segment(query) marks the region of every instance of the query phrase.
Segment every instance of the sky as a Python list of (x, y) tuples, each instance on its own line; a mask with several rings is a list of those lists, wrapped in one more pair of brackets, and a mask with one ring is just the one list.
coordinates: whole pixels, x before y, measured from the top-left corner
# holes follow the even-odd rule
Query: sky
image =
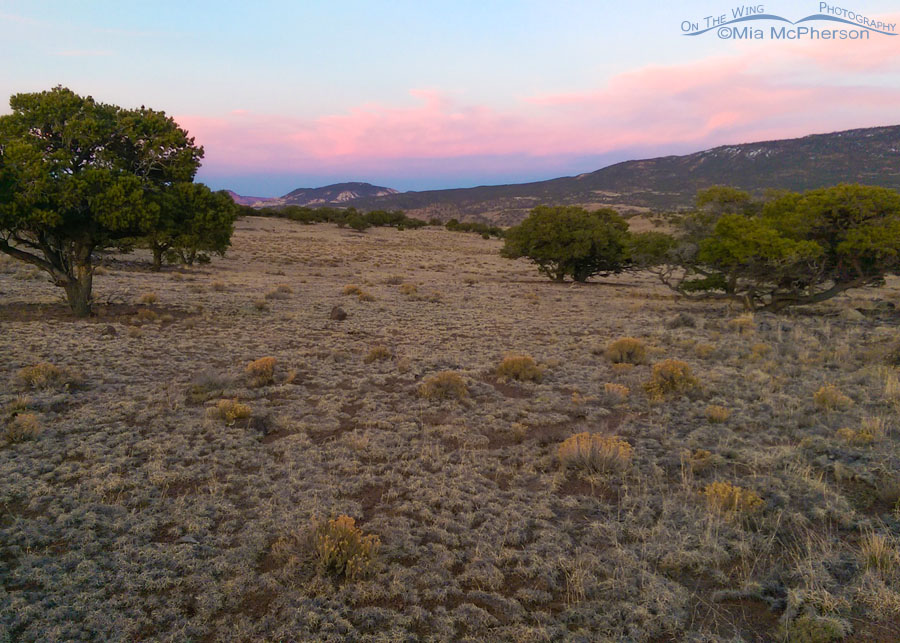
[[(108, 103), (165, 110), (206, 149), (198, 178), (212, 187), (254, 196), (279, 196), (293, 189), (347, 181), (364, 181), (405, 191), (533, 181), (588, 172), (622, 160), (692, 152), (718, 145), (900, 123), (900, 37), (871, 33), (867, 40), (771, 39), (770, 27), (786, 24), (769, 20), (741, 23), (765, 33), (761, 39), (720, 38), (717, 29), (693, 37), (682, 34), (693, 22), (705, 29), (707, 17), (729, 16), (745, 5), (720, 0), (679, 2), (440, 0), (202, 2), (0, 1), (0, 113), (8, 113), (5, 96), (62, 86)], [(900, 1), (864, 0), (828, 5), (877, 21), (900, 24)], [(794, 21), (820, 12), (820, 1), (792, 1), (747, 5)], [(859, 28), (836, 22), (803, 23), (823, 30)]]

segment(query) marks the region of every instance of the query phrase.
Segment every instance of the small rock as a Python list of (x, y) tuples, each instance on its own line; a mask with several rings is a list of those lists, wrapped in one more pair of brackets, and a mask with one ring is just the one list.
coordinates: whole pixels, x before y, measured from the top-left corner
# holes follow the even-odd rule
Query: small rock
[(347, 314), (342, 308), (338, 306), (334, 306), (330, 313), (329, 318), (333, 320), (341, 321), (347, 318)]
[(855, 309), (848, 308), (841, 311), (841, 318), (847, 321), (859, 321), (865, 319), (865, 317), (862, 313)]

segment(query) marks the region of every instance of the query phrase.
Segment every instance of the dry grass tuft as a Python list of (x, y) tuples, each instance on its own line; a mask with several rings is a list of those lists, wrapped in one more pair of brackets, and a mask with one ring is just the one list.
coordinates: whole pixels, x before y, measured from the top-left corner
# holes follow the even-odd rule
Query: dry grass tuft
[(598, 433), (592, 434), (584, 432), (568, 437), (558, 448), (558, 457), (562, 465), (566, 468), (571, 467), (585, 469), (592, 472), (623, 471), (631, 462), (633, 450), (629, 443), (615, 436), (605, 436)]
[(226, 425), (231, 426), (235, 424), (238, 420), (251, 418), (252, 412), (251, 408), (247, 405), (240, 403), (236, 399), (232, 400), (220, 400), (215, 407), (211, 407), (207, 412), (209, 417), (223, 421)]
[(255, 387), (265, 386), (274, 383), (274, 371), (277, 361), (275, 357), (267, 356), (251, 362), (245, 367), (245, 373), (248, 378), (248, 386)]
[(370, 570), (381, 541), (376, 534), (366, 534), (356, 526), (353, 518), (342, 515), (316, 526), (314, 530), (314, 546), (320, 568), (325, 572), (337, 577), (351, 580), (362, 576)]
[(358, 300), (364, 302), (372, 302), (376, 300), (376, 297), (367, 291), (360, 291), (358, 294)]
[(705, 414), (708, 421), (712, 423), (722, 423), (728, 420), (731, 414), (730, 409), (717, 405), (708, 405), (705, 411)]
[(216, 292), (221, 292), (226, 290), (226, 286), (223, 282), (219, 281), (216, 281), (211, 284), (211, 289)]
[(630, 394), (630, 390), (627, 386), (620, 384), (608, 382), (604, 384), (604, 390), (607, 395), (619, 401), (624, 401)]
[(142, 304), (149, 305), (157, 303), (159, 299), (157, 294), (154, 292), (147, 292), (140, 295), (139, 302)]
[(346, 285), (342, 290), (342, 294), (345, 296), (356, 295), (360, 295), (363, 291), (359, 286), (355, 285)]
[(386, 347), (382, 345), (377, 345), (372, 347), (363, 361), (368, 364), (377, 361), (381, 361), (391, 359), (392, 355), (391, 351)]
[(875, 435), (868, 430), (863, 428), (858, 429), (846, 428), (841, 428), (836, 431), (836, 436), (844, 440), (850, 446), (862, 447), (871, 445), (876, 439)]
[(853, 405), (853, 400), (841, 392), (837, 387), (832, 384), (826, 384), (821, 387), (814, 393), (813, 398), (816, 405), (825, 410), (844, 410)]
[(860, 539), (860, 556), (863, 566), (867, 569), (873, 569), (886, 576), (892, 576), (897, 569), (900, 558), (893, 539), (870, 530)]
[(257, 311), (264, 312), (269, 310), (269, 305), (266, 299), (260, 298), (253, 301), (253, 306)]
[(36, 438), (41, 433), (41, 426), (36, 414), (32, 413), (17, 413), (7, 422), (4, 434), (4, 436), (9, 443), (18, 443)]
[(699, 386), (699, 382), (693, 375), (690, 366), (681, 360), (667, 359), (656, 364), (652, 367), (650, 380), (645, 384), (645, 388), (652, 399), (660, 399), (669, 395), (680, 394), (694, 389)]
[(717, 481), (709, 484), (701, 492), (706, 499), (707, 505), (712, 512), (731, 514), (751, 514), (757, 512), (764, 506), (764, 502), (760, 496), (753, 491), (727, 482)]
[(80, 386), (82, 382), (81, 376), (66, 368), (57, 366), (48, 362), (40, 362), (34, 365), (20, 369), (17, 374), (17, 380), (19, 384), (32, 389), (45, 389), (68, 390)]
[(715, 352), (716, 348), (714, 345), (707, 343), (697, 343), (694, 347), (694, 351), (697, 357), (701, 359), (707, 359)]
[(420, 386), (418, 390), (419, 396), (429, 400), (442, 399), (462, 399), (468, 395), (468, 389), (463, 379), (458, 373), (451, 371), (443, 371), (426, 378)]
[(410, 283), (405, 283), (400, 286), (400, 290), (401, 294), (408, 296), (412, 296), (417, 294), (418, 290), (416, 284)]
[(496, 375), (501, 378), (522, 381), (531, 381), (540, 382), (543, 376), (543, 369), (539, 367), (531, 356), (524, 354), (510, 354), (504, 358), (496, 370)]
[(647, 356), (646, 345), (639, 339), (631, 337), (627, 337), (616, 340), (610, 344), (605, 351), (605, 357), (611, 362), (615, 364), (622, 363), (635, 364), (642, 364), (646, 362)]
[(755, 324), (752, 314), (746, 314), (732, 319), (727, 322), (728, 327), (742, 335), (751, 334), (755, 332)]
[(279, 284), (276, 288), (269, 291), (265, 294), (265, 299), (270, 300), (278, 299), (279, 300), (288, 299), (293, 292), (293, 290), (288, 284)]

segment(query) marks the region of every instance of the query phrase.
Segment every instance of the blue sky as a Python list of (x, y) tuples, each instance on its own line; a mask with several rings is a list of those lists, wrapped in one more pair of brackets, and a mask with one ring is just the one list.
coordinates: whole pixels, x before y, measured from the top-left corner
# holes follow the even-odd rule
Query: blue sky
[[(171, 113), (206, 147), (206, 160), (198, 178), (214, 186), (264, 196), (341, 180), (365, 180), (401, 189), (421, 189), (533, 180), (586, 171), (626, 158), (690, 151), (716, 144), (894, 123), (900, 39), (883, 36), (864, 42), (741, 42), (681, 35), (680, 22), (731, 11), (739, 3), (689, 2), (671, 6), (647, 2), (482, 2), (20, 2), (0, 1), (0, 94), (37, 91), (59, 84), (124, 107), (145, 104)], [(781, 2), (764, 4), (765, 11), (795, 19), (818, 12), (819, 2)], [(900, 14), (897, 4), (873, 0), (850, 8), (874, 17)]]

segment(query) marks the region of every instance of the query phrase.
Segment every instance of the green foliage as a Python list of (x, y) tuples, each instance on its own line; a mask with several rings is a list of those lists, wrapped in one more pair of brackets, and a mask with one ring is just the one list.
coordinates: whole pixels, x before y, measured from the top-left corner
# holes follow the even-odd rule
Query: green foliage
[[(80, 96), (65, 88), (57, 87), (45, 92), (17, 94), (10, 98), (11, 113), (0, 118), (0, 251), (47, 271), (56, 285), (65, 288), (71, 309), (80, 316), (90, 313), (93, 270), (92, 253), (98, 249), (126, 246), (175, 228), (183, 235), (176, 209), (185, 207), (185, 201), (178, 196), (201, 193), (205, 188), (190, 187), (204, 152), (171, 117), (146, 107), (128, 110)], [(196, 228), (187, 232), (188, 238), (207, 230), (210, 224), (216, 229), (215, 247), (222, 246), (222, 237), (230, 237), (231, 214), (218, 219), (208, 210), (200, 214)], [(210, 209), (225, 207), (220, 198)]]
[(696, 210), (681, 218), (677, 236), (665, 240), (658, 236), (639, 235), (632, 241), (633, 251), (640, 264), (656, 272), (666, 284), (685, 295), (724, 297), (743, 301), (748, 308), (778, 311), (790, 306), (818, 303), (851, 288), (883, 283), (884, 277), (900, 270), (900, 194), (890, 189), (868, 186), (843, 184), (801, 193), (782, 192), (772, 194), (767, 201), (755, 202), (740, 191), (718, 187), (699, 192)]
[(573, 206), (537, 206), (521, 224), (506, 231), (502, 256), (509, 258), (527, 257), (536, 263), (540, 272), (555, 280), (561, 281), (568, 276), (581, 283), (593, 275), (618, 273), (629, 266), (628, 245), (629, 235), (627, 222), (612, 209), (602, 209), (592, 212)]
[(502, 238), (504, 234), (502, 229), (496, 226), (490, 226), (486, 224), (477, 222), (460, 222), (454, 218), (449, 220), (445, 226), (447, 230), (458, 232), (473, 232), (479, 234), (484, 238), (489, 238), (493, 236), (498, 238)]
[(327, 207), (315, 208), (300, 206), (290, 205), (279, 207), (264, 208), (257, 210), (243, 208), (240, 213), (258, 216), (271, 216), (279, 218), (284, 218), (306, 224), (323, 223), (334, 223), (341, 227), (348, 227), (361, 232), (370, 227), (394, 227), (399, 230), (420, 228), (429, 224), (419, 219), (408, 217), (400, 210), (391, 211), (375, 210), (363, 213), (352, 207), (345, 209)]

